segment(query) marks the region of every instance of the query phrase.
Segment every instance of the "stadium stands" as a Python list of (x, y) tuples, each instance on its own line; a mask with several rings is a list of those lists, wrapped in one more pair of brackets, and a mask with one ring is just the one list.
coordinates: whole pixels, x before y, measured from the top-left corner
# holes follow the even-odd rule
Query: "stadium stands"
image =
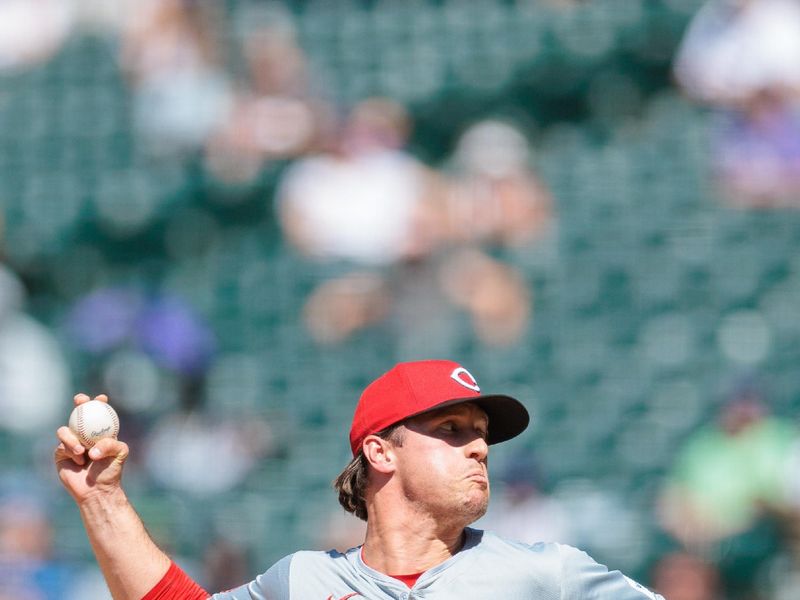
[[(457, 135), (478, 116), (523, 115), (531, 125), (535, 167), (555, 198), (557, 222), (554, 242), (505, 252), (534, 292), (535, 306), (529, 334), (508, 348), (487, 348), (460, 324), (451, 346), (488, 389), (511, 388), (531, 403), (535, 423), (520, 443), (535, 452), (554, 487), (580, 477), (617, 494), (641, 523), (640, 555), (613, 556), (614, 548), (587, 548), (609, 563), (642, 575), (658, 551), (653, 510), (657, 487), (682, 440), (714, 413), (722, 385), (738, 372), (756, 370), (767, 377), (770, 399), (779, 414), (797, 409), (799, 264), (793, 255), (800, 239), (800, 214), (786, 210), (745, 211), (727, 207), (710, 179), (706, 144), (707, 113), (674, 90), (668, 74), (672, 53), (700, 0), (598, 0), (583, 4), (520, 0), (377, 2), (311, 0), (292, 4), (290, 14), (324, 95), (340, 107), (378, 93), (403, 101), (416, 122), (410, 148), (435, 169), (443, 165)], [(29, 285), (29, 311), (59, 334), (78, 389), (100, 390), (93, 373), (106, 357), (77, 352), (62, 325), (67, 308), (91, 288), (119, 284), (180, 295), (199, 312), (215, 333), (218, 351), (203, 384), (201, 410), (267, 421), (275, 443), (242, 485), (212, 498), (179, 495), (152, 482), (143, 466), (134, 469), (133, 497), (156, 533), (184, 556), (201, 556), (206, 530), (226, 530), (252, 550), (253, 570), (295, 549), (315, 544), (314, 529), (336, 505), (330, 482), (348, 459), (346, 434), (357, 393), (366, 382), (406, 355), (387, 325), (363, 331), (334, 348), (316, 345), (303, 326), (301, 307), (310, 290), (326, 277), (325, 267), (311, 266), (281, 239), (272, 194), (288, 161), (266, 163), (258, 178), (240, 186), (222, 184), (203, 170), (200, 154), (156, 159), (144, 150), (132, 122), (130, 89), (118, 67), (116, 34), (77, 31), (50, 62), (21, 72), (0, 74), (0, 182), (5, 260)], [(48, 477), (38, 444), (0, 427), (0, 455)], [(59, 508), (57, 549), (90, 556), (67, 500), (55, 489), (50, 501)], [(149, 425), (176, 408), (180, 375), (156, 368), (156, 406), (142, 417)], [(144, 393), (145, 380), (130, 382), (130, 394)], [(243, 1), (228, 2), (231, 22)], [(234, 46), (234, 30), (224, 40)]]

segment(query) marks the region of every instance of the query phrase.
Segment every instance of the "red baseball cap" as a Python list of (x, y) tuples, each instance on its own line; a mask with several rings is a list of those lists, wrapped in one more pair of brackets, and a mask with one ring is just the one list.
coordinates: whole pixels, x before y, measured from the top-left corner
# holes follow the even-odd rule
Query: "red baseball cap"
[(390, 426), (408, 418), (444, 407), (466, 402), (473, 402), (485, 411), (489, 419), (488, 443), (493, 444), (505, 441), (516, 436), (526, 429), (530, 420), (528, 410), (517, 400), (507, 395), (482, 395), (476, 380), (465, 368), (456, 362), (445, 360), (426, 360), (400, 363), (371, 383), (362, 393), (354, 414), (349, 437), (353, 456), (357, 455), (366, 436), (377, 433)]

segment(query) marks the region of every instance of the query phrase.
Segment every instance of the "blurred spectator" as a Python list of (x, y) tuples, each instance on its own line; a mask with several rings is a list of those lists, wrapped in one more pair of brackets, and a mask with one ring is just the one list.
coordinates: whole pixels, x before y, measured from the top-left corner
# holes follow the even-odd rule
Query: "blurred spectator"
[(38, 498), (26, 496), (10, 496), (0, 499), (0, 600), (63, 600), (71, 586), (73, 569), (67, 564), (54, 558), (52, 552), (53, 528), (48, 515)]
[(712, 159), (719, 182), (728, 200), (736, 206), (796, 206), (800, 200), (800, 5), (793, 0), (710, 0), (697, 14), (688, 29), (677, 54), (674, 68), (677, 81), (690, 96), (720, 111), (712, 130)]
[(689, 546), (696, 544), (703, 546), (743, 532), (752, 527), (765, 510), (781, 508), (787, 501), (789, 477), (787, 468), (790, 450), (797, 439), (797, 428), (791, 423), (770, 415), (760, 395), (754, 390), (747, 389), (736, 393), (723, 405), (717, 422), (699, 430), (688, 439), (679, 453), (665, 492), (664, 517), (668, 530)]
[(246, 73), (241, 89), (235, 90), (227, 118), (210, 139), (206, 147), (205, 167), (216, 177), (227, 182), (247, 182), (257, 176), (266, 161), (293, 158), (315, 149), (327, 124), (329, 110), (315, 89), (307, 59), (297, 42), (293, 19), (288, 9), (277, 4), (249, 5), (239, 11), (236, 20)]
[[(208, 407), (203, 404), (205, 377), (216, 354), (216, 339), (208, 323), (179, 297), (145, 291), (132, 287), (108, 287), (92, 291), (75, 303), (67, 315), (65, 330), (74, 346), (91, 355), (97, 364), (95, 376), (104, 391), (109, 393), (125, 424), (125, 441), (131, 445), (143, 445), (144, 465), (151, 477), (164, 487), (185, 490), (200, 496), (220, 493), (230, 489), (242, 481), (256, 461), (271, 449), (271, 431), (265, 423), (251, 416), (229, 416), (222, 407)], [(165, 391), (159, 379), (159, 371), (171, 375), (176, 389), (172, 403), (164, 396)], [(144, 415), (156, 412), (160, 416), (154, 427), (143, 423)]]
[(180, 410), (160, 418), (146, 440), (145, 462), (149, 475), (164, 488), (181, 491), (199, 497), (208, 497), (231, 490), (244, 481), (254, 466), (273, 449), (272, 431), (266, 423), (252, 415), (245, 417), (234, 417), (226, 416), (222, 407), (217, 410), (202, 406), (198, 398), (184, 398), (184, 405)]
[(714, 564), (689, 553), (677, 551), (661, 557), (653, 570), (652, 577), (652, 588), (666, 598), (670, 600), (724, 600), (721, 589), (719, 572)]
[(519, 340), (527, 330), (532, 308), (532, 294), (521, 274), (510, 265), (492, 258), (475, 247), (469, 247), (450, 254), (441, 267), (441, 283), (449, 300), (455, 305), (466, 310), (471, 317), (473, 328), (479, 339), (488, 344), (501, 346), (511, 344)]
[(471, 125), (459, 138), (452, 160), (451, 182), (445, 216), (448, 227), (448, 236), (455, 241), (483, 243), (505, 246), (525, 246), (549, 234), (553, 218), (553, 203), (550, 193), (533, 168), (532, 153), (528, 140), (514, 124), (489, 118)]
[(25, 290), (14, 272), (0, 263), (0, 408), (7, 414), (13, 414), (14, 418), (0, 420), (0, 427), (18, 434), (31, 435), (48, 429), (61, 421), (69, 393), (69, 373), (59, 344), (49, 329), (24, 312)]
[(720, 564), (726, 589), (753, 587), (757, 572), (771, 554), (783, 544), (785, 536), (796, 529), (800, 513), (791, 500), (790, 452), (798, 439), (797, 427), (792, 423), (769, 414), (760, 390), (749, 383), (734, 391), (721, 408), (718, 420), (693, 434), (678, 454), (661, 498), (660, 517), (665, 530), (690, 551), (713, 557)]
[(278, 190), (277, 201), (284, 233), (293, 246), (331, 272), (338, 270), (343, 276), (324, 283), (312, 295), (306, 306), (306, 321), (313, 336), (321, 342), (340, 341), (358, 329), (382, 319), (386, 315), (388, 299), (384, 289), (388, 269), (405, 262), (417, 260), (429, 252), (434, 240), (428, 202), (435, 186), (435, 175), (404, 149), (410, 126), (409, 117), (403, 107), (387, 99), (371, 98), (353, 107), (334, 146), (330, 151), (300, 160), (289, 168)]
[(286, 235), (292, 244), (310, 257), (324, 261), (346, 261), (355, 265), (386, 266), (398, 261), (413, 258), (427, 252), (430, 241), (423, 226), (424, 197), (428, 191), (430, 172), (403, 148), (408, 136), (409, 118), (404, 108), (391, 100), (374, 98), (363, 101), (353, 108), (332, 151), (298, 161), (287, 172), (278, 193), (279, 210)]
[[(493, 121), (482, 122), (467, 131), (454, 154), (452, 173), (446, 176), (428, 169), (403, 150), (410, 124), (403, 107), (383, 99), (369, 99), (354, 107), (334, 152), (307, 159), (290, 169), (278, 195), (283, 227), (290, 242), (310, 257), (350, 272), (322, 284), (311, 296), (305, 311), (307, 326), (318, 341), (339, 342), (357, 330), (392, 316), (400, 336), (414, 336), (408, 326), (428, 327), (427, 312), (436, 320), (442, 316), (429, 308), (434, 305), (460, 308), (468, 314), (477, 337), (486, 344), (501, 345), (515, 343), (528, 328), (532, 304), (531, 293), (522, 275), (509, 264), (490, 255), (494, 252), (527, 252), (531, 244), (546, 237), (552, 222), (552, 200), (530, 165), (530, 149), (523, 135), (509, 124)], [(402, 316), (408, 312), (418, 316), (411, 322)]]
[(533, 304), (532, 295), (521, 274), (511, 265), (490, 255), (507, 253), (512, 256), (532, 252), (532, 244), (542, 242), (553, 229), (553, 202), (549, 192), (534, 170), (529, 142), (517, 127), (509, 122), (490, 119), (474, 123), (462, 135), (453, 154), (449, 188), (441, 217), (445, 224), (444, 240), (451, 249), (442, 267), (442, 286), (450, 301), (469, 312), (479, 340), (494, 345), (506, 345), (517, 341), (527, 330)]
[(113, 286), (94, 290), (78, 300), (70, 309), (65, 325), (67, 334), (76, 347), (96, 356), (106, 356), (115, 350), (123, 348), (134, 348), (150, 356), (160, 367), (188, 377), (203, 375), (215, 354), (215, 343), (214, 335), (209, 326), (188, 304), (178, 297), (156, 293), (150, 294), (132, 287)]
[(219, 35), (222, 20), (215, 2), (176, 0), (144, 0), (135, 4), (124, 29), (120, 61), (133, 90), (134, 114), (138, 129), (148, 144), (148, 149), (155, 154), (182, 154), (198, 151), (227, 115), (230, 103), (230, 85), (222, 66), (223, 58)]
[(89, 362), (86, 378), (92, 393), (106, 392), (119, 413), (125, 441), (132, 447), (134, 455), (144, 456), (144, 452), (135, 452), (144, 443), (144, 433), (150, 429), (153, 418), (176, 407), (180, 395), (201, 386), (216, 354), (216, 339), (208, 323), (180, 297), (150, 292), (131, 286), (110, 286), (93, 290), (77, 300), (68, 310), (63, 327), (65, 337), (73, 347), (82, 352)]
[(527, 453), (512, 458), (495, 479), (498, 488), (492, 490), (492, 497), (487, 514), (477, 523), (477, 527), (491, 530), (501, 535), (527, 543), (535, 543), (541, 541), (554, 542), (570, 544), (574, 543), (574, 537), (570, 529), (570, 518), (565, 508), (553, 497), (544, 491), (541, 470), (538, 463)]
[(390, 305), (396, 300), (386, 280), (379, 274), (371, 272), (357, 271), (320, 283), (307, 299), (304, 309), (304, 319), (308, 329), (317, 341), (323, 343), (334, 343), (343, 341), (353, 333), (363, 328), (383, 320), (390, 313)]
[(766, 90), (779, 90), (782, 96), (800, 93), (800, 6), (793, 0), (709, 0), (694, 17), (677, 52), (674, 69), (677, 80), (690, 96), (710, 105), (741, 107)]
[(56, 54), (68, 38), (74, 25), (72, 3), (61, 0), (1, 0), (0, 5), (0, 72), (21, 70), (41, 64)]
[(185, 303), (177, 297), (160, 295), (149, 299), (137, 321), (136, 337), (141, 348), (159, 364), (173, 371), (189, 376), (198, 376), (206, 371), (215, 352), (215, 340), (210, 326)]
[(713, 149), (713, 157), (717, 178), (727, 199), (732, 205), (742, 207), (800, 207), (800, 102), (782, 97), (778, 94), (766, 90), (752, 98), (743, 110), (729, 112), (717, 117)]

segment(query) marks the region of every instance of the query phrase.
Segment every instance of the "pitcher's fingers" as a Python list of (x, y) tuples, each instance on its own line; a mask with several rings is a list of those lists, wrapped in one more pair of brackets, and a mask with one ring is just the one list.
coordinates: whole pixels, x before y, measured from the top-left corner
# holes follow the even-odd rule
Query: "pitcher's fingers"
[(72, 450), (62, 442), (56, 447), (54, 454), (54, 459), (57, 465), (66, 459), (67, 459), (72, 461), (78, 465), (82, 466), (86, 463), (86, 459), (83, 453), (77, 453)]
[(103, 438), (96, 443), (89, 451), (89, 457), (93, 460), (98, 460), (103, 458), (112, 457), (118, 462), (123, 463), (126, 459), (129, 452), (129, 448), (127, 444), (114, 438)]
[(66, 426), (60, 426), (56, 433), (59, 440), (67, 448), (77, 455), (83, 455), (85, 448), (80, 442), (77, 436)]
[(91, 399), (90, 396), (84, 393), (78, 393), (74, 395), (73, 399), (74, 403), (76, 406), (85, 402), (87, 402)]
[(92, 398), (88, 395), (84, 393), (77, 393), (73, 398), (74, 403), (76, 406), (89, 401), (93, 399), (99, 401), (108, 403), (108, 396), (105, 394), (100, 394)]

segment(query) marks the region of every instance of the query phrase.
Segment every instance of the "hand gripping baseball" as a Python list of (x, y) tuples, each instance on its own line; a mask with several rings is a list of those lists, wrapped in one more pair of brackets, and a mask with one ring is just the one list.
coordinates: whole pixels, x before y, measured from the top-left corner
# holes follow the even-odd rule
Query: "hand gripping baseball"
[[(86, 448), (80, 441), (77, 435), (68, 426), (62, 426), (56, 431), (60, 444), (55, 448), (54, 459), (61, 482), (76, 502), (80, 503), (97, 494), (110, 493), (120, 488), (123, 465), (129, 453), (128, 445), (112, 437), (98, 440), (91, 449)], [(90, 397), (84, 394), (78, 394), (73, 398), (76, 406), (89, 401)], [(106, 395), (98, 395), (94, 400), (108, 402)]]

